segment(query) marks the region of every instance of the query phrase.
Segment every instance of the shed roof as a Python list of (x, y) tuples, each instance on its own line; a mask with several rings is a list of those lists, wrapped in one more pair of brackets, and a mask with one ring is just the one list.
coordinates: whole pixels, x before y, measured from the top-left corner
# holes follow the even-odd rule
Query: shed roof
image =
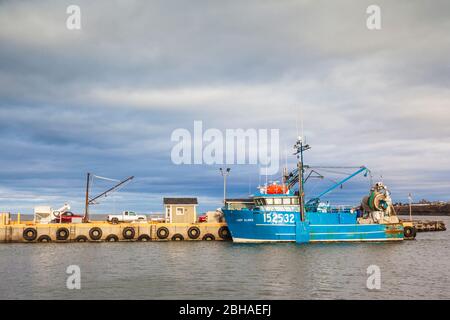
[(172, 205), (170, 204), (191, 205), (197, 205), (198, 203), (197, 198), (168, 198), (164, 197), (163, 199), (163, 203), (165, 204)]

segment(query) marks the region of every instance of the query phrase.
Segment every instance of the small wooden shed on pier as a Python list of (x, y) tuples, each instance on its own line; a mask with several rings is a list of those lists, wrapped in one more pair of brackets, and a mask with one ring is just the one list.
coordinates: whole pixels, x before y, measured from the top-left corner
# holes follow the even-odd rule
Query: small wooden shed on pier
[(165, 219), (167, 223), (195, 223), (197, 220), (197, 213), (196, 209), (198, 205), (197, 198), (163, 198), (164, 207), (165, 211)]

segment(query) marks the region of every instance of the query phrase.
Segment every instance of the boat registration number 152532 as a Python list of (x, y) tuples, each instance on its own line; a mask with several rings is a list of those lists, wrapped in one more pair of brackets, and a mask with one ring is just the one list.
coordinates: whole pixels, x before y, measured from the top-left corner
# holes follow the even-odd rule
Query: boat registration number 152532
[(294, 219), (294, 214), (292, 213), (277, 213), (271, 212), (273, 213), (264, 213), (264, 222), (267, 223), (279, 224), (288, 223), (294, 224), (295, 220)]

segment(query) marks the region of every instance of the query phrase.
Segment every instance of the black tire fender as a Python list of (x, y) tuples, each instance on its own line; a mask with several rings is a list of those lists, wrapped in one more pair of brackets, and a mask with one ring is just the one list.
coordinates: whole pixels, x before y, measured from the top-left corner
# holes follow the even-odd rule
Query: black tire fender
[(199, 228), (195, 226), (193, 226), (188, 229), (187, 233), (190, 239), (196, 239), (200, 237), (201, 232)]
[(66, 228), (64, 227), (60, 227), (62, 228), (58, 228), (56, 232), (56, 239), (59, 240), (63, 241), (68, 239), (70, 235), (70, 231)]
[(45, 242), (50, 242), (52, 241), (50, 237), (51, 236), (45, 235), (41, 235), (37, 240), (37, 241), (42, 243)]
[(215, 240), (215, 236), (212, 234), (209, 233), (205, 234), (202, 238), (203, 241), (213, 241)]
[(88, 240), (88, 238), (86, 236), (82, 235), (78, 236), (75, 238), (76, 243), (77, 242), (87, 242)]
[(231, 238), (230, 232), (227, 226), (223, 226), (219, 228), (218, 233), (219, 237), (225, 240), (227, 240)]
[(404, 227), (404, 237), (409, 239), (417, 237), (416, 236), (416, 228), (414, 227), (413, 227), (408, 226)]
[(95, 240), (100, 240), (102, 236), (102, 230), (98, 227), (92, 227), (89, 232), (89, 236), (92, 240), (97, 241)]
[(111, 234), (109, 235), (105, 238), (106, 243), (107, 242), (118, 242), (119, 240), (118, 236), (113, 234)]
[(122, 232), (123, 239), (124, 238), (130, 240), (134, 238), (135, 236), (135, 229), (132, 227), (125, 227)]
[(171, 239), (173, 241), (183, 241), (184, 239), (183, 235), (179, 234), (174, 234)]
[(168, 238), (169, 234), (169, 232), (168, 228), (164, 227), (160, 227), (157, 231), (157, 237), (160, 239), (164, 239)]
[(146, 242), (151, 241), (151, 239), (149, 235), (143, 234), (144, 235), (140, 235), (137, 240), (141, 242)]
[(36, 239), (37, 235), (37, 230), (34, 228), (25, 228), (23, 232), (23, 238), (28, 241), (34, 241)]

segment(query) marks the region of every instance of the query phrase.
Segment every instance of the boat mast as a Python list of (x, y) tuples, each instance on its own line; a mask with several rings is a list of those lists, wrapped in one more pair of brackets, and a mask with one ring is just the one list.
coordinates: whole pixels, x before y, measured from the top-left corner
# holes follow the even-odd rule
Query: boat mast
[(305, 220), (304, 207), (304, 199), (303, 180), (303, 166), (302, 161), (298, 161), (299, 182), (298, 198), (299, 198), (300, 218), (300, 220), (303, 222)]
[(299, 188), (298, 192), (299, 202), (300, 214), (300, 218), (302, 222), (305, 221), (305, 217), (304, 196), (304, 173), (303, 156), (303, 152), (311, 148), (308, 144), (303, 144), (303, 140), (302, 137), (298, 137), (298, 139), (294, 147), (296, 150), (294, 154), (295, 155), (297, 156), (298, 162), (298, 169), (297, 167), (298, 175), (298, 180)]

